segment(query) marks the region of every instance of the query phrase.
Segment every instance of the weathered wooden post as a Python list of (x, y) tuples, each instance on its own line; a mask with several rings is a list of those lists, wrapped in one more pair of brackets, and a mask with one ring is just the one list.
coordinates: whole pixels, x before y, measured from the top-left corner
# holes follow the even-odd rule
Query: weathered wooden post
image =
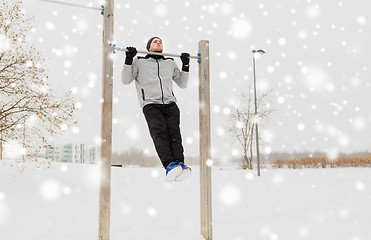
[(110, 54), (113, 54), (113, 49), (112, 45), (113, 41), (114, 4), (114, 0), (106, 0), (104, 7), (103, 34), (103, 51), (102, 84), (102, 99), (103, 97), (102, 110), (101, 137), (101, 178), (100, 187), (99, 210), (99, 240), (109, 240), (110, 228), (110, 219), (111, 185), (111, 169), (112, 147), (112, 113), (113, 79), (113, 59)]
[(209, 64), (209, 41), (203, 39), (199, 44), (200, 61), (199, 68), (199, 117), (200, 151), (200, 180), (201, 224), (201, 235), (207, 240), (212, 240), (212, 211), (211, 178), (211, 165), (207, 161), (211, 159), (211, 143), (210, 120), (210, 87)]

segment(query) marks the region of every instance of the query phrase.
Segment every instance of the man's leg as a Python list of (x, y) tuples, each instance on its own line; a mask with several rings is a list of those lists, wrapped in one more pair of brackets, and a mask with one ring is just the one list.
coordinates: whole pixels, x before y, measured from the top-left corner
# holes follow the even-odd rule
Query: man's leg
[(168, 128), (170, 145), (172, 150), (172, 152), (174, 159), (184, 163), (184, 149), (182, 145), (182, 141), (180, 129), (180, 111), (178, 107), (175, 103), (168, 105), (168, 107), (166, 113), (166, 120)]
[(148, 127), (156, 149), (156, 151), (165, 169), (171, 162), (175, 161), (172, 154), (172, 150), (169, 142), (169, 138), (168, 129), (165, 116), (160, 106), (151, 104), (144, 106), (143, 111)]
[(178, 175), (176, 176), (175, 181), (181, 181), (185, 179), (190, 177), (192, 175), (192, 171), (191, 168), (184, 164), (184, 150), (182, 144), (181, 134), (179, 124), (180, 126), (180, 113), (179, 109), (175, 103), (169, 106), (166, 113), (166, 118), (169, 130), (170, 143), (172, 150), (174, 158), (178, 160), (179, 161), (182, 168), (182, 172)]

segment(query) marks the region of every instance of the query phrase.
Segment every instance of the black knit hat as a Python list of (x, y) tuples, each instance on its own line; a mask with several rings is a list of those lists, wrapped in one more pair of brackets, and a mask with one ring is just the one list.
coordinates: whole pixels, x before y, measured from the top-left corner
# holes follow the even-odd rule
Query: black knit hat
[(149, 51), (150, 47), (151, 44), (154, 39), (157, 38), (161, 40), (162, 42), (161, 38), (157, 37), (153, 37), (149, 39), (147, 43), (146, 49)]

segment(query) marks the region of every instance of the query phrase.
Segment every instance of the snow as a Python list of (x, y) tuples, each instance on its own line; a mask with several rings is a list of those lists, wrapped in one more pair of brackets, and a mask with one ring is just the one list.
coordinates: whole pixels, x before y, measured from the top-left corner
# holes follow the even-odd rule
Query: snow
[(235, 38), (239, 40), (243, 40), (247, 38), (248, 38), (251, 33), (252, 29), (251, 25), (248, 20), (241, 18), (243, 19), (233, 19), (231, 24), (230, 29), (229, 35), (231, 35)]
[[(256, 176), (256, 171), (247, 171), (236, 169), (232, 166), (224, 169), (214, 164), (212, 173), (213, 239), (218, 240), (226, 239), (237, 240), (252, 239), (256, 240), (275, 239), (314, 239), (365, 240), (371, 238), (369, 224), (371, 220), (371, 194), (369, 169), (355, 168), (329, 169), (262, 169), (261, 177)], [(0, 240), (48, 240), (84, 240), (96, 239), (98, 234), (99, 182), (100, 169), (98, 165), (88, 165), (50, 162), (40, 159), (36, 161), (0, 161)], [(200, 232), (199, 167), (192, 166), (194, 176), (187, 181), (172, 183), (165, 182), (163, 168), (112, 168), (111, 211), (111, 240), (126, 239), (181, 239), (201, 239)]]

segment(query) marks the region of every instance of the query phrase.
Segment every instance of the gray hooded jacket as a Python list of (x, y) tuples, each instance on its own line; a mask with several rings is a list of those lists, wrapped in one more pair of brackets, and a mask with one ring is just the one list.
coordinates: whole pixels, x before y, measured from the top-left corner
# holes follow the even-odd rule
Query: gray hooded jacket
[(156, 59), (148, 56), (135, 58), (132, 65), (124, 64), (122, 72), (122, 82), (125, 84), (129, 84), (135, 80), (138, 97), (141, 108), (148, 104), (168, 104), (177, 101), (173, 92), (173, 81), (181, 88), (186, 88), (187, 86), (189, 76), (189, 72), (180, 71), (175, 62), (172, 58), (164, 58)]

